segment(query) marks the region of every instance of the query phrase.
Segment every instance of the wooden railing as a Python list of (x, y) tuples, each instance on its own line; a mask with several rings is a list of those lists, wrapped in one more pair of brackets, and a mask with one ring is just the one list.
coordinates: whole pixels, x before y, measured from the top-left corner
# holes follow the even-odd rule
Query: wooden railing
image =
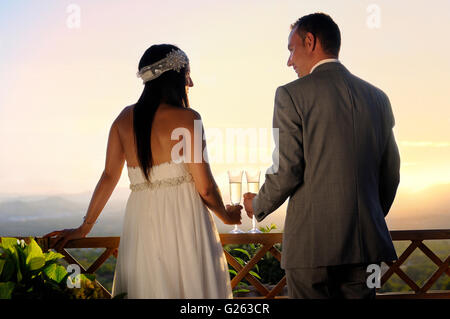
[[(425, 230), (391, 231), (391, 236), (394, 241), (410, 241), (411, 243), (395, 262), (387, 262), (388, 270), (381, 276), (381, 288), (395, 272), (411, 289), (414, 293), (391, 293), (377, 294), (377, 298), (450, 298), (450, 291), (430, 291), (430, 289), (443, 273), (450, 276), (450, 253), (443, 261), (430, 249), (422, 242), (426, 240), (450, 240), (450, 229), (444, 230)], [(282, 233), (243, 234), (220, 234), (222, 245), (233, 244), (261, 244), (259, 249), (253, 257), (243, 266), (229, 253), (224, 250), (227, 261), (237, 272), (231, 283), (233, 290), (244, 277), (262, 296), (253, 298), (284, 298), (288, 296), (279, 296), (286, 284), (285, 276), (270, 290), (249, 272), (269, 251), (278, 261), (281, 261), (281, 253), (274, 245), (282, 242)], [(61, 252), (69, 264), (79, 264), (82, 273), (93, 273), (112, 255), (117, 256), (117, 250), (119, 246), (120, 237), (89, 237), (81, 239), (69, 241)], [(418, 286), (400, 267), (416, 249), (420, 249), (438, 268), (425, 283), (422, 287)], [(104, 252), (98, 257), (90, 267), (86, 270), (65, 248), (107, 248)], [(45, 251), (54, 244), (55, 238), (36, 238), (36, 240)], [(98, 283), (105, 293), (110, 294), (102, 285)]]
[[(418, 298), (422, 299), (429, 298), (450, 298), (450, 291), (441, 291), (433, 292), (429, 290), (440, 277), (444, 273), (450, 277), (450, 251), (443, 262), (432, 250), (423, 243), (424, 240), (446, 240), (450, 239), (450, 230), (424, 230), (402, 231), (391, 231), (391, 236), (394, 241), (409, 241), (411, 242), (404, 252), (400, 255), (397, 261), (393, 262), (385, 262), (390, 267), (383, 275), (381, 279), (381, 286), (386, 283), (389, 278), (395, 273), (412, 289), (414, 293), (405, 293), (401, 294), (397, 293), (379, 295), (378, 298)], [(419, 287), (400, 267), (417, 248), (421, 250), (430, 260), (439, 267), (428, 279), (422, 287)]]
[(278, 296), (286, 284), (286, 275), (276, 284), (274, 288), (269, 291), (256, 277), (249, 273), (258, 262), (269, 252), (281, 263), (281, 253), (274, 245), (278, 243), (282, 243), (282, 233), (273, 233), (251, 234), (243, 233), (241, 234), (220, 234), (222, 245), (233, 244), (237, 244), (239, 245), (252, 243), (253, 244), (261, 244), (261, 246), (255, 255), (246, 263), (244, 267), (229, 253), (225, 249), (224, 251), (227, 261), (237, 272), (236, 276), (231, 281), (231, 285), (234, 290), (240, 281), (245, 278), (261, 294), (262, 298), (272, 298), (287, 297), (285, 296)]

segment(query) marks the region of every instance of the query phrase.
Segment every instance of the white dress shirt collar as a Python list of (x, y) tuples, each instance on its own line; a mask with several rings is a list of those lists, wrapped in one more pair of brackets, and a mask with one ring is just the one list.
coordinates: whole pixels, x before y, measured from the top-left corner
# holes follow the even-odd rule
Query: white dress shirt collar
[(334, 58), (328, 58), (330, 59), (325, 59), (321, 60), (314, 65), (311, 69), (310, 74), (314, 71), (314, 69), (318, 67), (320, 65), (325, 63), (334, 62), (340, 63), (340, 61), (338, 59)]

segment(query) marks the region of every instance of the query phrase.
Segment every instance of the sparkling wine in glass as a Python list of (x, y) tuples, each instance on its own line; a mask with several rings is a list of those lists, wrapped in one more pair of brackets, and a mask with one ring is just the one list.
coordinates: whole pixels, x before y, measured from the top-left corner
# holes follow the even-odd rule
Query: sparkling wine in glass
[[(249, 192), (258, 194), (259, 190), (260, 171), (258, 170), (245, 171), (247, 183), (247, 191)], [(252, 229), (249, 230), (248, 233), (262, 233), (258, 228), (257, 230), (256, 223), (257, 221), (255, 216), (253, 214), (252, 223)]]
[[(230, 200), (232, 205), (239, 205), (241, 200), (242, 192), (242, 179), (243, 171), (239, 170), (229, 170), (228, 173), (230, 189)], [(229, 232), (235, 234), (240, 233), (245, 233), (237, 226), (239, 225), (235, 224), (234, 229)]]

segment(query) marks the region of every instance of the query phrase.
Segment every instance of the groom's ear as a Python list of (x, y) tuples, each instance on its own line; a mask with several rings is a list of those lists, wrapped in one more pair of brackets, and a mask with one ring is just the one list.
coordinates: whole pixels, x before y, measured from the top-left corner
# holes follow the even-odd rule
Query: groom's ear
[(305, 37), (306, 38), (302, 39), (303, 43), (303, 46), (307, 48), (309, 50), (310, 48), (313, 52), (316, 46), (317, 37), (316, 37), (310, 32), (306, 32)]

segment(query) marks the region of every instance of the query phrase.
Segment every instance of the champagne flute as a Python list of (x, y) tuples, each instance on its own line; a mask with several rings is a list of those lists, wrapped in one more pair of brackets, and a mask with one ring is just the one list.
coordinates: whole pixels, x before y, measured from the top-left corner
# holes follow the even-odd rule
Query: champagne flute
[[(241, 170), (229, 170), (228, 173), (230, 189), (230, 200), (232, 205), (239, 205), (241, 200), (242, 192), (242, 179), (243, 171)], [(229, 232), (235, 234), (240, 233), (245, 233), (237, 226), (239, 225), (235, 224), (234, 229)]]
[[(260, 170), (251, 170), (249, 171), (245, 171), (246, 178), (247, 182), (247, 191), (249, 192), (258, 194), (259, 190)], [(248, 233), (262, 233), (258, 228), (257, 230), (256, 223), (257, 221), (255, 216), (253, 214), (252, 223), (252, 229), (249, 230)]]

